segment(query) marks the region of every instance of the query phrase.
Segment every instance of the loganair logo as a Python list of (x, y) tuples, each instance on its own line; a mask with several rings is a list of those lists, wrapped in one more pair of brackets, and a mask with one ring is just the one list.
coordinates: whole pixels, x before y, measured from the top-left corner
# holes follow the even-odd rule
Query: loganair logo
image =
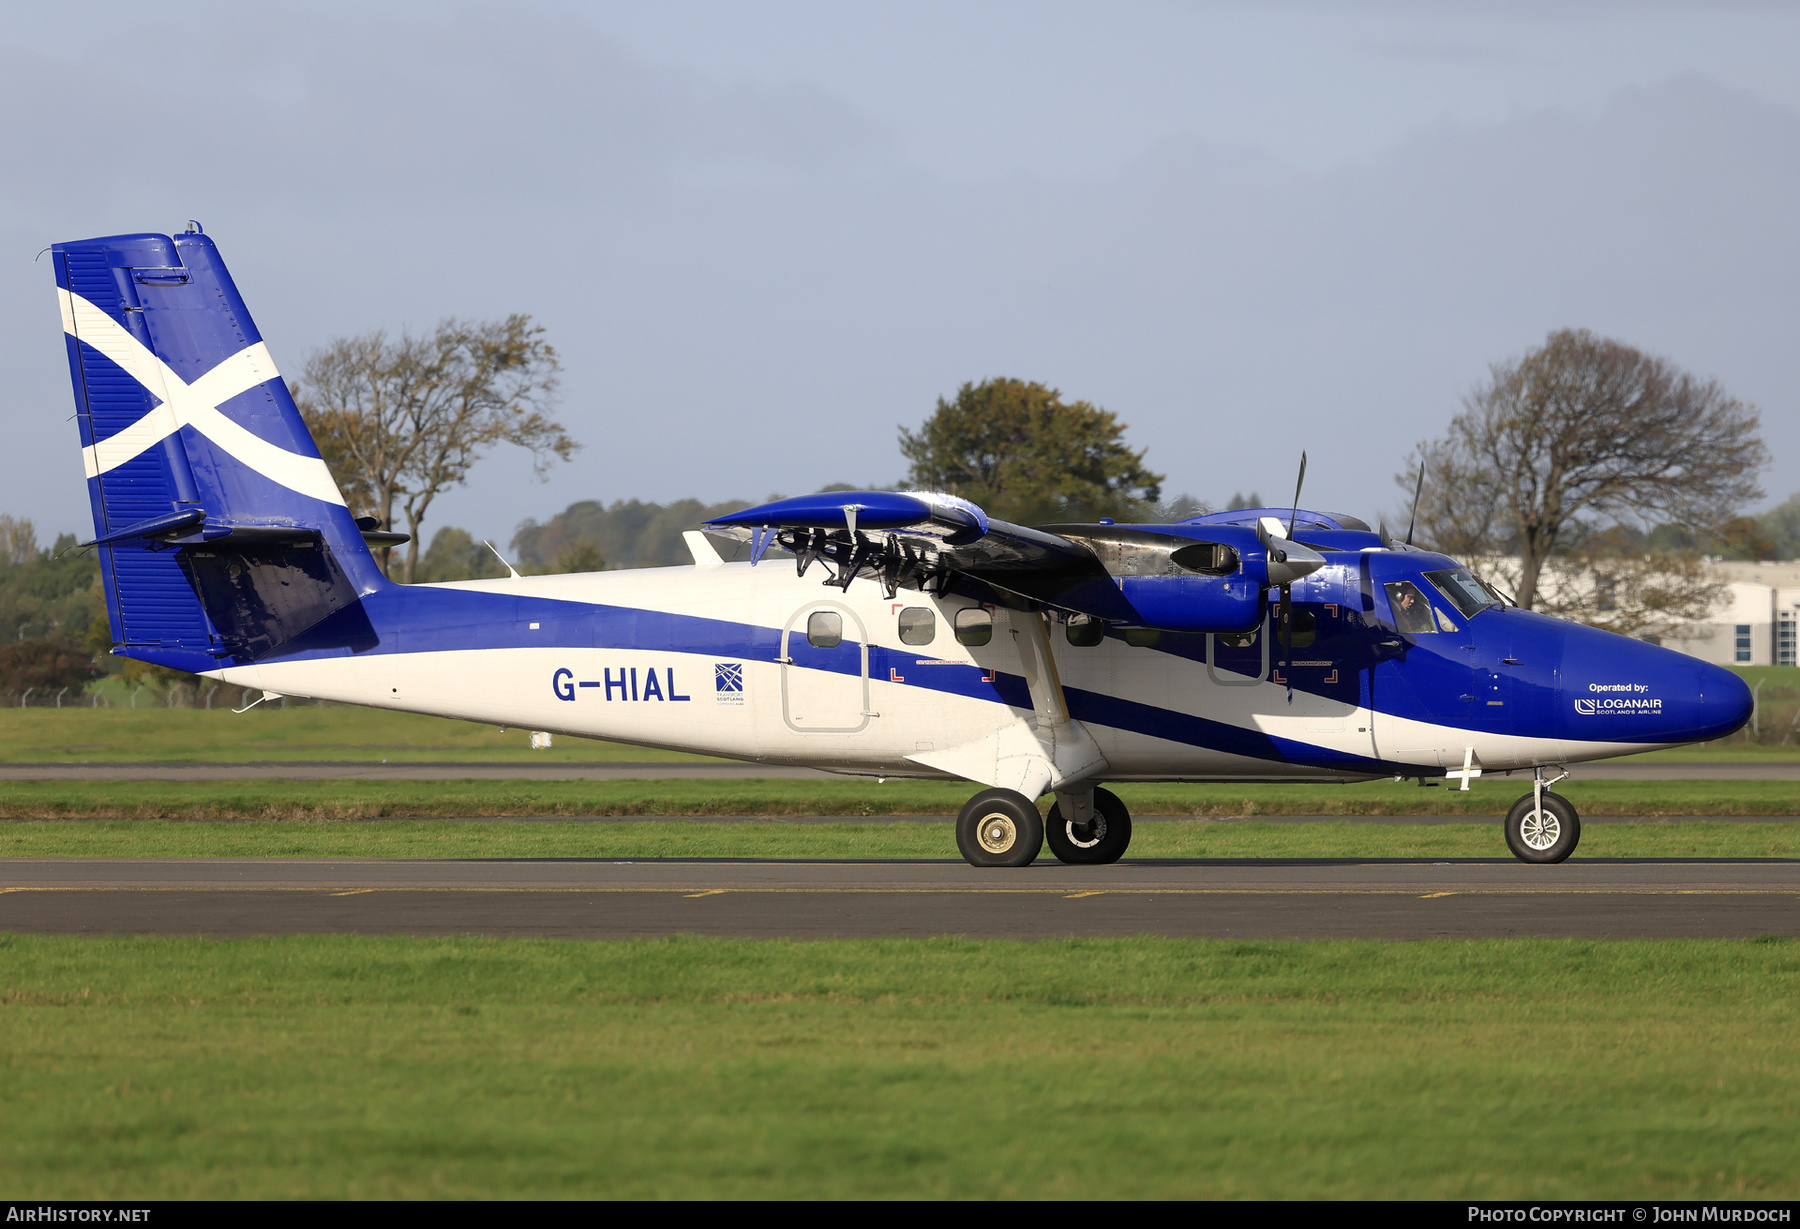
[(1645, 696), (1647, 685), (1626, 683), (1615, 684), (1589, 683), (1588, 690), (1592, 695), (1574, 699), (1574, 709), (1579, 715), (1658, 714), (1662, 711), (1662, 699)]

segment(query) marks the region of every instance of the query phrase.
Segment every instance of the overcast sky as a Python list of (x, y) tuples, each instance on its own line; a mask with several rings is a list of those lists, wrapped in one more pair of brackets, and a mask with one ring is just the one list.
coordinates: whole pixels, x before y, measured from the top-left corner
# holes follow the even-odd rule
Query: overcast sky
[(1665, 2), (911, 3), (389, 4), (65, 4), (11, 12), (0, 36), (0, 336), (9, 447), (0, 452), (0, 510), (35, 518), (43, 534), (90, 529), (51, 271), (33, 255), (56, 240), (205, 223), (285, 373), (335, 336), (525, 311), (541, 321), (566, 362), (562, 418), (585, 449), (540, 485), (523, 457), (495, 454), (434, 516), (499, 540), (579, 499), (749, 498), (900, 477), (896, 426), (917, 424), (962, 382), (1002, 375), (1041, 381), (1119, 413), (1172, 494), (1286, 496), (1301, 447), (1311, 451), (1308, 504), (1372, 517), (1404, 503), (1391, 477), (1415, 441), (1440, 432), (1490, 363), (1519, 354), (1557, 327), (1583, 326), (1665, 356), (1759, 407), (1774, 460), (1766, 504), (1800, 490), (1800, 5)]

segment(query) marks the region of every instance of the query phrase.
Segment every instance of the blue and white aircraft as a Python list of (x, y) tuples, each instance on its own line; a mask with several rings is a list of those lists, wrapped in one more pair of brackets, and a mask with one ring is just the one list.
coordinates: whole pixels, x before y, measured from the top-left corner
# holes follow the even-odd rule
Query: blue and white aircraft
[[(1523, 770), (1534, 778), (1503, 824), (1508, 847), (1526, 862), (1560, 862), (1576, 847), (1579, 815), (1546, 787), (1546, 768), (1724, 736), (1747, 722), (1752, 696), (1734, 674), (1666, 649), (1515, 608), (1453, 558), (1384, 540), (1358, 519), (1298, 509), (1251, 509), (1160, 524), (1008, 525), (961, 498), (926, 492), (847, 491), (778, 501), (718, 519), (687, 535), (694, 566), (407, 586), (386, 579), (369, 547), (404, 539), (350, 513), (213, 243), (192, 224), (183, 235), (131, 234), (54, 245), (52, 253), (115, 653), (277, 694), (311, 697), (861, 776), (963, 779), (981, 787), (957, 819), (958, 848), (976, 866), (1025, 866), (1045, 844), (1065, 863), (1110, 863), (1127, 850), (1131, 818), (1107, 782), (1353, 782), (1393, 776), (1431, 783)], [(1046, 820), (1035, 800), (1055, 794)]]

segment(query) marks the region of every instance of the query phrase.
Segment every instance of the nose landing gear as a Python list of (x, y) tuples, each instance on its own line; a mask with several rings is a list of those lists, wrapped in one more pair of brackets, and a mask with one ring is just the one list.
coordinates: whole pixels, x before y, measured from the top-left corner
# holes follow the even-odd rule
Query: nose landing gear
[[(1549, 864), (1562, 862), (1573, 853), (1580, 839), (1580, 818), (1575, 808), (1566, 798), (1546, 790), (1542, 767), (1535, 772), (1533, 793), (1520, 798), (1509, 811), (1504, 822), (1504, 834), (1508, 847), (1517, 858), (1528, 863)], [(1553, 780), (1561, 780), (1566, 772)]]

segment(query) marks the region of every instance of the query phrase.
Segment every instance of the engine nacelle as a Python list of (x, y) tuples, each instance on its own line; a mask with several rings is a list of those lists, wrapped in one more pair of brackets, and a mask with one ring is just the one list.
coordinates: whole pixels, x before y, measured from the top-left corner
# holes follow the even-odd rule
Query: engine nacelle
[(1265, 613), (1265, 592), (1271, 582), (1267, 549), (1255, 529), (1227, 526), (1206, 526), (1204, 539), (1120, 526), (1094, 525), (1060, 525), (1045, 528), (1091, 548), (1146, 627), (1183, 632), (1246, 632), (1260, 625)]
[(1145, 626), (1171, 631), (1198, 632), (1245, 632), (1260, 626), (1264, 613), (1263, 586), (1241, 576), (1225, 577), (1127, 576), (1119, 578), (1122, 593), (1137, 611)]

